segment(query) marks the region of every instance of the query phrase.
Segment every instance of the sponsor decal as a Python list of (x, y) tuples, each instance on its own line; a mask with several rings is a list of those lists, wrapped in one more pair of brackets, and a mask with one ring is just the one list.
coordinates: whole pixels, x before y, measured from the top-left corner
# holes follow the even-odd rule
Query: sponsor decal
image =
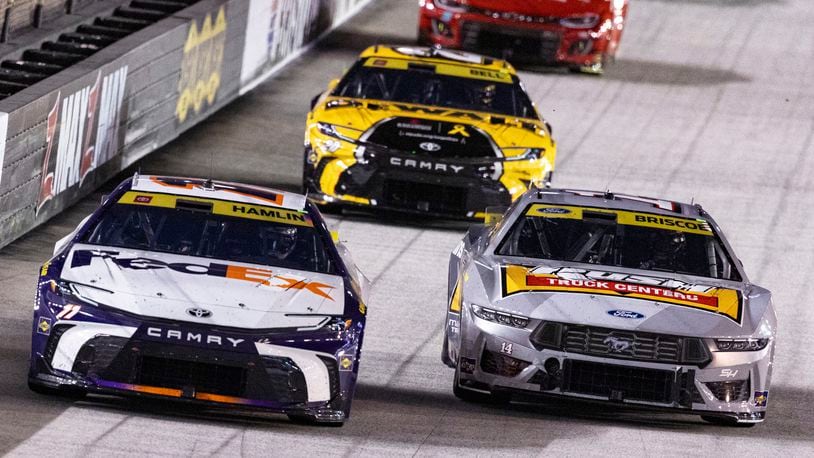
[(38, 321), (37, 328), (37, 333), (44, 335), (49, 335), (51, 330), (51, 319), (46, 317), (40, 317)]
[(450, 109), (446, 108), (412, 105), (401, 103), (391, 103), (369, 102), (365, 106), (371, 110), (382, 110), (394, 112), (418, 113), (436, 116), (464, 119), (484, 122), (488, 120), (489, 116), (479, 114), (475, 112)]
[(458, 124), (460, 125), (455, 125), (448, 133), (448, 135), (460, 135), (464, 137), (468, 137), (471, 135), (466, 131), (466, 126), (462, 125)]
[(629, 319), (641, 319), (645, 318), (645, 315), (636, 312), (624, 310), (611, 310), (606, 313), (614, 317)]
[(627, 225), (677, 231), (688, 233), (711, 236), (714, 234), (708, 222), (698, 219), (683, 218), (603, 208), (583, 207), (572, 207), (554, 206), (543, 204), (534, 204), (529, 206), (525, 213), (526, 216), (533, 216), (551, 218), (583, 219), (585, 212), (599, 213), (616, 215), (617, 223)]
[(426, 132), (432, 132), (434, 126), (426, 124), (423, 124), (421, 120), (414, 119), (409, 122), (399, 122), (395, 125), (400, 129), (413, 130), (418, 130)]
[(755, 407), (765, 407), (767, 406), (769, 391), (754, 391), (754, 397)]
[(460, 313), (461, 309), (462, 299), (460, 281), (458, 281), (455, 286), (453, 292), (451, 300), (450, 299), (449, 310), (451, 312)]
[[(270, 198), (262, 197), (256, 194), (246, 193), (236, 190), (225, 188), (218, 188), (216, 192), (221, 193), (233, 194), (237, 196), (250, 197), (254, 199), (262, 200), (276, 206), (284, 206), (284, 198), (283, 194), (262, 191), (264, 195), (272, 197)], [(192, 183), (181, 180), (169, 178), (150, 177), (150, 182), (158, 186), (183, 190), (199, 190), (202, 188), (200, 184)], [(183, 183), (179, 185), (179, 181)]]
[(449, 334), (453, 335), (457, 335), (460, 331), (460, 324), (457, 316), (455, 315), (451, 315), (452, 317), (448, 319), (448, 323), (447, 327)]
[(57, 320), (69, 320), (75, 317), (79, 313), (81, 309), (81, 305), (70, 304), (66, 304), (60, 312), (60, 313), (56, 315)]
[(122, 204), (145, 205), (167, 208), (176, 208), (178, 201), (199, 202), (212, 205), (212, 214), (252, 219), (300, 226), (313, 227), (313, 223), (307, 213), (291, 210), (246, 204), (242, 203), (167, 194), (147, 194), (130, 191), (122, 196), (117, 203)]
[(48, 272), (50, 265), (50, 260), (42, 265), (40, 272), (40, 276), (45, 276), (49, 273)]
[(353, 366), (353, 361), (350, 357), (346, 356), (342, 356), (340, 359), (339, 366), (339, 370), (342, 371), (348, 371), (352, 370)]
[(141, 257), (130, 258), (120, 257), (120, 253), (115, 251), (93, 250), (75, 250), (71, 262), (71, 268), (90, 266), (94, 258), (110, 261), (123, 269), (142, 270), (157, 270), (168, 269), (179, 273), (191, 275), (205, 275), (215, 277), (249, 282), (257, 285), (286, 290), (304, 290), (328, 300), (335, 301), (329, 293), (335, 288), (331, 285), (319, 282), (311, 282), (304, 279), (293, 278), (276, 274), (272, 269), (241, 266), (212, 262), (207, 265), (191, 263), (171, 263), (156, 259)]
[(360, 314), (365, 315), (366, 315), (367, 311), (366, 303), (365, 305), (363, 302), (359, 301), (359, 310)]
[(2, 184), (2, 176), (5, 151), (6, 146), (6, 142), (8, 123), (8, 113), (0, 112), (0, 184)]
[(89, 174), (118, 154), (121, 144), (119, 127), (127, 116), (124, 100), (128, 68), (124, 66), (104, 76), (100, 69), (94, 83), (79, 90), (62, 99), (61, 92), (57, 93), (56, 100), (47, 117), (46, 128), (46, 142), (37, 208), (38, 213), (46, 202), (75, 185), (81, 186)]
[(171, 329), (155, 326), (148, 326), (144, 332), (147, 337), (169, 341), (174, 341), (188, 343), (195, 343), (204, 345), (229, 348), (233, 349), (238, 348), (240, 344), (247, 341), (244, 339), (231, 337), (218, 334), (211, 334), (206, 332), (196, 331), (184, 331), (177, 329)]
[(629, 340), (612, 336), (607, 336), (603, 341), (604, 344), (608, 346), (609, 353), (622, 353), (632, 347), (633, 343)]
[(179, 122), (183, 123), (189, 118), (190, 110), (196, 115), (214, 104), (221, 82), (221, 69), (223, 61), (226, 38), (227, 23), (225, 7), (221, 6), (215, 14), (214, 20), (212, 13), (207, 14), (199, 27), (196, 19), (190, 22), (187, 38), (184, 45), (180, 79), (178, 85), (178, 99), (176, 107), (176, 115)]
[(503, 295), (507, 296), (518, 293), (529, 292), (551, 292), (584, 293), (662, 302), (691, 308), (718, 314), (741, 324), (742, 318), (743, 299), (740, 291), (698, 284), (693, 284), (671, 279), (587, 269), (538, 267), (534, 268), (513, 265), (503, 266)]
[(407, 159), (399, 157), (391, 157), (389, 163), (391, 166), (421, 170), (440, 172), (450, 172), (454, 174), (459, 174), (465, 167), (463, 166), (416, 159)]
[(735, 370), (726, 368), (727, 369), (722, 369), (719, 375), (720, 377), (725, 378), (735, 378), (739, 372), (739, 370)]
[(209, 310), (204, 309), (200, 308), (190, 308), (186, 310), (187, 314), (196, 318), (208, 318), (212, 316), (212, 312)]

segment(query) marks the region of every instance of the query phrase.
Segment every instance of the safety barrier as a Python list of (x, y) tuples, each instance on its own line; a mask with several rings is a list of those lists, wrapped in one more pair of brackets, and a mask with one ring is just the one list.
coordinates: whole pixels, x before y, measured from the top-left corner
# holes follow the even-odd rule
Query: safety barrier
[[(370, 0), (134, 0), (104, 16), (88, 19), (87, 23), (35, 49), (22, 51), (20, 60), (0, 63), (0, 248), (62, 211), (138, 160), (173, 139), (265, 79), (322, 34), (334, 28)], [(179, 10), (179, 2), (190, 6)]]

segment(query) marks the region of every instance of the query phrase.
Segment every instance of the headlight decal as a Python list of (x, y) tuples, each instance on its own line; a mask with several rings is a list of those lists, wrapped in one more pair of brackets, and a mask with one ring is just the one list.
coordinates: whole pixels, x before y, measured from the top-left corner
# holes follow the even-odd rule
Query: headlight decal
[(471, 306), (474, 314), (484, 320), (493, 322), (504, 325), (522, 329), (527, 327), (530, 321), (528, 317), (499, 311), (473, 304)]
[(770, 340), (769, 338), (738, 338), (734, 339), (715, 339), (716, 346), (718, 351), (725, 352), (758, 351), (763, 350), (769, 344)]

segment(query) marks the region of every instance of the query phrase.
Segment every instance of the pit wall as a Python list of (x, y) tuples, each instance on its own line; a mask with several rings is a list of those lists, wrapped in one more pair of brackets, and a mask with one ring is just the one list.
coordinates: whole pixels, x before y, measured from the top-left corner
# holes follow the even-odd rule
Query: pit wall
[(371, 0), (202, 0), (194, 5), (110, 45), (75, 65), (0, 102), (0, 248), (6, 245), (76, 202), (132, 164), (178, 136), (239, 96), (267, 79), (321, 36), (336, 27), (364, 7)]

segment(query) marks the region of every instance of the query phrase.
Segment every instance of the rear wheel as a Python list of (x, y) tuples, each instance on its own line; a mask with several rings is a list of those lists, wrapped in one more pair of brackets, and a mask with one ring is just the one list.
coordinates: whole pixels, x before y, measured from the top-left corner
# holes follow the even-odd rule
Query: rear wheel
[(752, 427), (757, 423), (739, 423), (735, 418), (729, 417), (723, 417), (702, 415), (701, 419), (709, 423), (722, 426), (737, 427)]

